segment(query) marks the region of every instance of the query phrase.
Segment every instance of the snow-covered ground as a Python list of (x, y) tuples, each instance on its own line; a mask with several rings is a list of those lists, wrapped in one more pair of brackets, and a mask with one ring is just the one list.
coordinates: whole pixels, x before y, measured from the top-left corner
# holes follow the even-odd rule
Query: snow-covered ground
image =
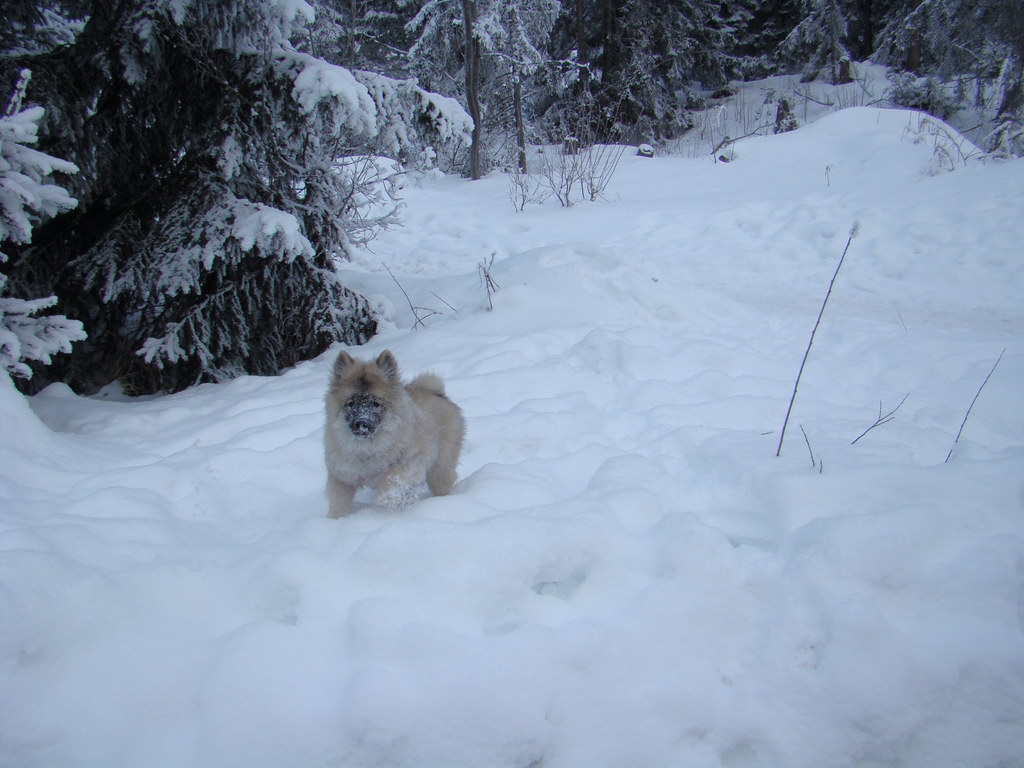
[[(406, 190), (405, 227), (387, 233), (343, 272), (347, 283), (379, 299), (386, 329), (356, 356), (393, 350), (408, 376), (429, 369), (443, 375), (469, 426), (458, 484), (449, 498), (425, 498), (403, 513), (383, 513), (365, 491), (350, 519), (327, 520), (321, 451), (322, 397), (333, 352), (274, 378), (251, 377), (151, 399), (82, 398), (57, 385), (28, 401), (0, 380), (0, 765), (12, 767), (641, 768), (895, 766), (1024, 766), (1024, 163), (968, 161), (951, 172), (916, 114), (862, 107), (837, 112), (790, 134), (742, 140), (729, 163), (691, 157), (623, 158), (603, 201), (512, 209), (506, 177), (428, 179)], [(794, 380), (826, 290), (855, 221), (859, 224), (807, 362), (780, 458), (774, 455)], [(971, 401), (1004, 348), (948, 462), (944, 462)], [(477, 266), (493, 258), (493, 312)], [(892, 420), (851, 441), (907, 397)]]

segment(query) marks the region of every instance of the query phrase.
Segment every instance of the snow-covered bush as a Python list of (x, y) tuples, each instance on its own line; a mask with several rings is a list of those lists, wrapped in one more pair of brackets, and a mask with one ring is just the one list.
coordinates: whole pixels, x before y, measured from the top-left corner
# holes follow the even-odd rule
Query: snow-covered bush
[[(45, 113), (41, 107), (20, 108), (31, 73), (24, 69), (5, 114), (0, 117), (0, 248), (8, 242), (30, 243), (34, 224), (43, 219), (73, 208), (76, 202), (63, 188), (49, 181), (53, 172), (75, 173), (78, 169), (72, 164), (25, 146), (37, 142), (39, 122)], [(86, 338), (81, 323), (61, 315), (37, 315), (58, 302), (55, 296), (29, 300), (6, 295), (7, 276), (0, 272), (0, 368), (13, 375), (29, 379), (33, 373), (27, 362), (49, 363), (53, 354), (70, 351), (72, 342)], [(8, 262), (8, 256), (0, 249), (0, 264)]]
[(919, 77), (912, 73), (892, 71), (888, 74), (891, 85), (885, 96), (897, 106), (920, 110), (944, 119), (954, 113), (958, 107), (955, 97), (948, 92), (937, 77)]

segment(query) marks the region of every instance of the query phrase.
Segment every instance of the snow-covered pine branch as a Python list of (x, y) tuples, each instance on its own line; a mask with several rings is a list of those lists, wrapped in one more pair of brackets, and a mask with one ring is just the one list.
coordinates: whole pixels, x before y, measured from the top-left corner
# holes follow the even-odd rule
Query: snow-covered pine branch
[(32, 377), (32, 370), (28, 362), (50, 363), (54, 354), (70, 352), (72, 343), (87, 338), (80, 321), (68, 319), (65, 315), (45, 315), (37, 316), (39, 312), (56, 304), (57, 298), (52, 296), (43, 299), (27, 300), (3, 296), (6, 280), (6, 276), (0, 275), (0, 366), (10, 374), (24, 378)]
[(402, 161), (419, 154), (430, 142), (468, 146), (473, 125), (469, 116), (456, 100), (420, 88), (414, 79), (397, 80), (371, 72), (357, 70), (352, 73), (355, 80), (365, 89), (376, 108), (375, 137), (374, 148), (381, 154)]
[[(39, 222), (74, 207), (77, 203), (63, 188), (49, 181), (53, 173), (76, 173), (76, 165), (25, 146), (38, 141), (38, 126), (44, 115), (42, 107), (21, 108), (31, 72), (23, 70), (5, 114), (0, 117), (0, 248), (6, 249), (6, 243), (27, 244), (31, 242), (33, 228)], [(29, 300), (7, 295), (8, 276), (0, 272), (0, 365), (7, 373), (29, 379), (33, 374), (28, 362), (49, 363), (54, 354), (70, 351), (72, 343), (86, 338), (82, 324), (63, 315), (38, 315), (58, 302), (55, 296)], [(8, 262), (8, 256), (0, 249), (0, 265)]]

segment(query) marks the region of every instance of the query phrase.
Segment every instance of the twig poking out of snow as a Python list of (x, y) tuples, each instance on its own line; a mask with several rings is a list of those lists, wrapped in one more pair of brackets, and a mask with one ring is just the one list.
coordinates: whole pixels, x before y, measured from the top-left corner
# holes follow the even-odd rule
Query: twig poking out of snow
[(432, 316), (441, 314), (435, 310), (414, 305), (408, 293), (395, 276), (393, 272), (382, 261), (382, 265), (402, 292), (406, 300), (415, 319), (413, 326), (414, 329), (420, 326), (425, 327), (425, 319)]
[(488, 311), (493, 311), (493, 305), (492, 296), (500, 287), (493, 277), (491, 272), (494, 262), (494, 255), (492, 254), (488, 262), (478, 262), (478, 269), (481, 275), (481, 279), (487, 293), (488, 307)]
[(450, 303), (437, 293), (435, 291), (431, 291), (431, 294), (437, 299), (447, 306), (451, 310), (453, 314), (458, 314), (458, 310)]
[(896, 412), (910, 396), (908, 392), (896, 407), (883, 415), (882, 410), (883, 406), (881, 400), (879, 403), (879, 415), (875, 422), (854, 439), (851, 443), (851, 445), (855, 444), (872, 430), (877, 427), (885, 424), (892, 420)]
[(855, 222), (851, 228), (848, 239), (831, 280), (822, 305), (811, 333), (796, 379), (783, 424), (777, 449), (776, 456), (780, 456), (787, 426), (795, 400), (801, 377), (805, 366), (817, 331), (835, 283), (851, 243), (858, 233), (859, 229), (859, 222)]
[(812, 468), (818, 469), (819, 473), (823, 473), (823, 461), (817, 460), (814, 455), (808, 435), (802, 424), (799, 424), (800, 428), (804, 438), (810, 457), (812, 464)]
[(955, 439), (943, 463), (948, 463), (961, 436), (969, 416), (983, 389), (991, 377), (1006, 351), (1004, 348), (976, 392), (965, 414)]

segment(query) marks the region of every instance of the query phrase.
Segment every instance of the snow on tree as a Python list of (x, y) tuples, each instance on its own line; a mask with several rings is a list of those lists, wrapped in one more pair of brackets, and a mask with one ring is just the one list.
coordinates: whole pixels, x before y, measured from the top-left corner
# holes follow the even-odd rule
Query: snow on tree
[[(1020, 155), (1024, 150), (1024, 4), (1019, 0), (919, 0), (915, 2), (895, 3), (883, 20), (874, 60), (908, 73), (896, 77), (893, 96), (901, 103), (934, 112), (953, 111), (970, 99), (964, 80), (974, 79), (974, 107), (980, 106), (985, 118), (985, 135), (980, 142), (990, 151)], [(956, 81), (953, 88), (944, 88), (944, 82)]]
[(316, 8), (316, 19), (307, 28), (305, 36), (295, 41), (297, 46), (320, 58), (352, 68), (364, 69), (399, 77), (405, 74), (405, 62), (402, 26), (404, 22), (395, 0), (318, 0)]
[(803, 18), (779, 45), (775, 56), (782, 61), (805, 66), (805, 79), (815, 79), (824, 68), (828, 71), (829, 82), (836, 84), (851, 82), (850, 70), (852, 58), (848, 45), (849, 27), (847, 12), (841, 0), (804, 0), (802, 9)]
[(777, 73), (778, 67), (774, 54), (782, 40), (789, 34), (800, 20), (800, 0), (738, 0), (727, 5), (728, 15), (723, 18), (724, 25), (729, 34), (724, 46), (730, 62), (730, 70), (741, 79), (758, 79)]
[(22, 246), (9, 276), (20, 291), (59, 294), (61, 309), (83, 319), (90, 336), (45, 373), (86, 393), (117, 379), (131, 393), (171, 390), (246, 373), (270, 374), (320, 353), (333, 342), (362, 343), (376, 331), (370, 303), (338, 282), (335, 266), (356, 245), (396, 219), (385, 205), (388, 180), (362, 160), (378, 152), (397, 159), (416, 156), (427, 143), (465, 143), (468, 119), (453, 101), (425, 93), (414, 85), (334, 65), (292, 43), (308, 39), (316, 8), (303, 0), (131, 0), (113, 5), (97, 0), (74, 44), (42, 56), (0, 58), (0, 68), (32, 62), (38, 68), (32, 98), (48, 107), (40, 144), (82, 168), (70, 187), (80, 206), (40, 227), (32, 243)]
[(7, 55), (38, 53), (50, 51), (58, 47), (72, 44), (84, 25), (82, 17), (88, 4), (87, 0), (5, 0), (0, 6), (0, 56)]
[[(0, 248), (6, 248), (6, 243), (30, 243), (35, 223), (76, 206), (76, 202), (63, 188), (49, 181), (53, 173), (76, 173), (78, 169), (72, 164), (25, 146), (38, 142), (38, 125), (44, 114), (42, 107), (21, 108), (30, 76), (30, 70), (22, 70), (14, 94), (4, 115), (0, 117)], [(7, 276), (0, 272), (0, 365), (7, 373), (26, 378), (33, 376), (29, 362), (49, 363), (55, 353), (70, 351), (72, 343), (86, 338), (81, 323), (61, 315), (38, 315), (58, 302), (55, 296), (28, 300), (7, 295)], [(8, 256), (0, 250), (0, 266), (9, 261)]]
[(503, 156), (501, 145), (515, 131), (518, 153), (522, 154), (524, 125), (522, 91), (523, 78), (533, 73), (547, 58), (548, 36), (559, 14), (559, 0), (524, 0), (514, 3), (497, 0), (425, 0), (406, 24), (407, 32), (415, 36), (408, 53), (414, 72), (437, 88), (447, 87), (463, 97), (476, 126), (468, 164), (470, 177), (479, 178), (492, 160), (486, 155)]
[[(497, 76), (507, 76), (512, 86), (511, 114), (516, 130), (517, 166), (521, 172), (527, 172), (526, 123), (523, 92), (524, 79), (535, 75), (548, 59), (546, 49), (550, 35), (560, 11), (558, 0), (536, 0), (531, 3), (514, 4), (508, 3), (491, 3), (485, 8), (486, 14), (477, 19), (477, 28), (483, 49), (491, 59), (491, 67)], [(499, 119), (504, 125), (509, 123), (507, 108)]]
[(563, 17), (556, 34), (555, 60), (577, 57), (581, 76), (563, 86), (556, 98), (550, 100), (544, 118), (558, 132), (610, 140), (649, 141), (677, 135), (690, 126), (685, 110), (699, 98), (694, 82), (710, 88), (726, 83), (731, 65), (725, 52), (729, 38), (721, 3), (704, 0), (623, 0), (577, 0)]

